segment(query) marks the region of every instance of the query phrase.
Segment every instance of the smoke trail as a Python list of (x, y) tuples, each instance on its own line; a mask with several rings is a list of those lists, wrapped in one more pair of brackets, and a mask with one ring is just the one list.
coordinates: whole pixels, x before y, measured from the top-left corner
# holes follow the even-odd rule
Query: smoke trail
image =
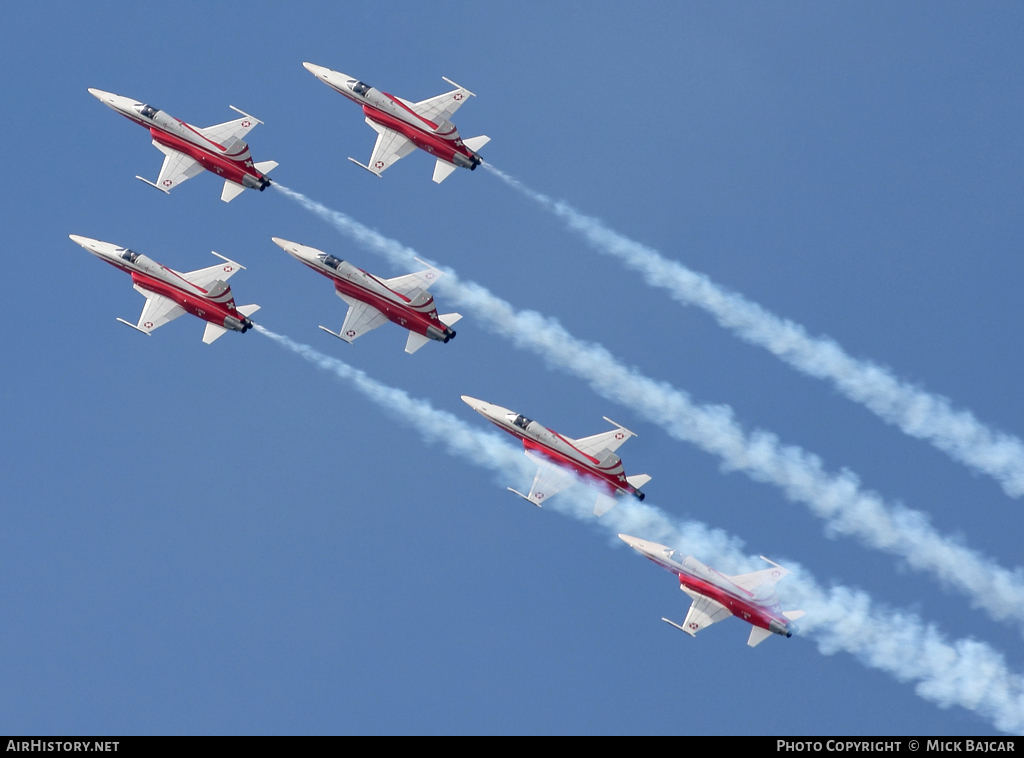
[[(842, 586), (825, 589), (806, 570), (800, 569), (778, 589), (787, 607), (800, 607), (809, 614), (801, 621), (801, 634), (813, 637), (823, 655), (846, 651), (871, 668), (888, 672), (899, 680), (916, 682), (915, 693), (943, 708), (956, 704), (992, 721), (998, 729), (1014, 734), (1024, 730), (1024, 678), (1010, 671), (1003, 656), (986, 643), (968, 639), (949, 641), (932, 625), (926, 624), (914, 613), (877, 606), (865, 592)], [(520, 451), (492, 432), (483, 432), (405, 392), (380, 383), (347, 364), (257, 325), (257, 331), (348, 383), (399, 421), (412, 426), (430, 444), (440, 443), (447, 452), (503, 475), (531, 476), (534, 468)], [(755, 560), (743, 554), (739, 541), (700, 522), (672, 520), (659, 508), (627, 498), (599, 520), (592, 516), (593, 498), (568, 491), (559, 494), (557, 510), (605, 529), (610, 536), (620, 531), (660, 541), (727, 572), (749, 571)]]
[(520, 181), (485, 163), (486, 169), (563, 220), (571, 230), (583, 236), (596, 250), (613, 256), (642, 274), (648, 285), (667, 289), (674, 300), (706, 310), (724, 327), (750, 343), (765, 348), (795, 368), (815, 378), (831, 380), (839, 391), (912, 437), (924, 439), (954, 459), (996, 479), (1007, 494), (1015, 498), (1024, 495), (1024, 443), (1016, 436), (989, 428), (968, 411), (953, 408), (950, 400), (900, 380), (888, 369), (869, 361), (852, 358), (833, 338), (811, 337), (801, 325), (780, 317), (677, 262), (665, 258), (655, 250), (611, 230), (598, 219), (584, 215), (563, 201), (556, 201), (523, 185)]
[[(847, 469), (837, 474), (825, 471), (821, 459), (797, 446), (783, 444), (776, 435), (761, 430), (745, 433), (728, 406), (698, 406), (681, 390), (651, 379), (617, 361), (604, 347), (576, 339), (556, 320), (531, 311), (518, 311), (477, 283), (461, 281), (454, 271), (441, 267), (447, 273), (433, 288), (462, 308), (470, 309), (477, 320), (490, 330), (543, 357), (549, 367), (560, 369), (587, 382), (602, 397), (627, 406), (642, 418), (663, 428), (673, 438), (687, 442), (721, 458), (725, 471), (742, 471), (756, 481), (771, 483), (783, 490), (789, 499), (807, 504), (814, 514), (824, 519), (830, 532), (859, 538), (866, 546), (901, 557), (914, 569), (931, 573), (946, 587), (959, 591), (995, 619), (1024, 624), (1024, 570), (1009, 569), (934, 530), (925, 513), (886, 502), (878, 493), (862, 489), (858, 477)], [(349, 217), (290, 190), (276, 186), (345, 233), (399, 265), (415, 265), (416, 252), (369, 229)]]

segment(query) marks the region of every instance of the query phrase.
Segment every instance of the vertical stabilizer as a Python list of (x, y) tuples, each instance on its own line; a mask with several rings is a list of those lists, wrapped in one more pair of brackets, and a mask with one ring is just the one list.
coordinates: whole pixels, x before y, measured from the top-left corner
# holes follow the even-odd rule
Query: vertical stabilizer
[(431, 340), (426, 336), (410, 331), (405, 349), (405, 352), (412, 354), (414, 353)]
[(615, 506), (618, 502), (613, 498), (602, 494), (598, 494), (594, 510), (594, 515), (599, 517)]
[(455, 164), (449, 163), (441, 159), (437, 159), (433, 175), (433, 181), (439, 184), (451, 174), (456, 168)]
[(222, 191), (221, 200), (228, 203), (244, 191), (244, 187), (229, 180), (226, 180)]
[(767, 638), (771, 636), (772, 632), (764, 628), (756, 626), (752, 626), (750, 634), (748, 638), (747, 645), (751, 647), (755, 647)]
[(225, 328), (217, 325), (211, 322), (208, 322), (203, 337), (203, 342), (207, 344), (211, 344), (229, 330)]

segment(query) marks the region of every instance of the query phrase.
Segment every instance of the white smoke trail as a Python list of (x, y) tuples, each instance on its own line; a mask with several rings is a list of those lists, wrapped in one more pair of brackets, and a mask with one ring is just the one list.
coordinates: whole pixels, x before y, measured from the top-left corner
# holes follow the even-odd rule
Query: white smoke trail
[(924, 439), (959, 462), (995, 478), (1010, 497), (1024, 496), (1024, 442), (1014, 435), (991, 429), (968, 411), (953, 408), (950, 400), (901, 380), (888, 369), (869, 361), (852, 358), (835, 340), (827, 337), (811, 337), (801, 325), (781, 317), (675, 261), (666, 259), (655, 250), (609, 229), (598, 219), (581, 213), (563, 201), (556, 201), (523, 185), (520, 181), (485, 163), (486, 169), (563, 220), (572, 231), (579, 233), (597, 251), (611, 255), (642, 274), (647, 284), (666, 289), (674, 300), (706, 310), (724, 327), (750, 343), (764, 348), (795, 368), (815, 378), (831, 380), (839, 391), (912, 437)]
[[(627, 406), (642, 418), (663, 428), (673, 438), (691, 443), (720, 458), (726, 471), (742, 471), (755, 480), (776, 485), (792, 500), (805, 503), (815, 515), (825, 519), (829, 532), (857, 537), (869, 547), (901, 557), (913, 568), (934, 575), (945, 586), (960, 592), (995, 619), (1024, 625), (1024, 569), (1006, 569), (991, 559), (937, 532), (923, 512), (887, 503), (878, 493), (862, 489), (858, 477), (847, 469), (837, 474), (825, 471), (819, 458), (797, 446), (784, 444), (773, 434), (759, 429), (747, 434), (727, 406), (698, 406), (681, 390), (651, 379), (617, 361), (604, 347), (576, 339), (554, 319), (529, 311), (518, 311), (477, 283), (461, 281), (455, 272), (442, 267), (446, 274), (433, 288), (461, 308), (469, 309), (484, 326), (544, 358), (549, 365), (586, 381), (598, 395)], [(414, 266), (417, 252), (368, 228), (349, 217), (290, 190), (274, 185), (345, 233), (400, 266)]]
[[(990, 720), (1000, 730), (1014, 734), (1024, 730), (1024, 678), (1010, 671), (1003, 656), (986, 643), (968, 639), (949, 641), (932, 625), (926, 624), (914, 613), (877, 606), (865, 592), (846, 587), (823, 588), (808, 572), (786, 563), (796, 573), (778, 588), (786, 607), (799, 607), (809, 614), (801, 620), (800, 633), (814, 638), (821, 653), (848, 652), (867, 666), (887, 672), (899, 680), (916, 682), (915, 693), (940, 707), (958, 705)], [(517, 448), (490, 432), (479, 431), (447, 412), (433, 408), (429, 402), (412, 398), (404, 391), (384, 385), (347, 364), (257, 325), (257, 331), (348, 383), (395, 418), (417, 430), (427, 442), (441, 445), (450, 453), (504, 476), (530, 477), (534, 468)], [(658, 508), (627, 498), (599, 520), (592, 516), (593, 494), (573, 497), (573, 489), (560, 494), (551, 504), (566, 514), (598, 526), (611, 535), (621, 531), (662, 542), (730, 573), (750, 570), (757, 562), (742, 553), (740, 541), (697, 521), (675, 521)]]

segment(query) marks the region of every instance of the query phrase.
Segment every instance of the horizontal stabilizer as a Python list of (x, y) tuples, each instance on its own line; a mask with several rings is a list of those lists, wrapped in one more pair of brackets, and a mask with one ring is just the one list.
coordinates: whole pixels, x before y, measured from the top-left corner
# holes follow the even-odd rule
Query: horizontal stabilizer
[(747, 645), (751, 647), (755, 647), (770, 636), (771, 636), (772, 632), (764, 628), (756, 626), (752, 626), (750, 634), (748, 638)]
[(363, 168), (376, 176), (381, 177), (381, 174), (356, 160), (353, 158), (349, 157), (348, 160)]
[(136, 178), (150, 186), (163, 192), (166, 194), (170, 194), (168, 190), (140, 176), (136, 175), (135, 179)]
[(412, 355), (414, 353), (430, 341), (430, 338), (420, 334), (410, 331), (408, 337), (407, 344), (404, 351)]
[(662, 617), (662, 620), (675, 628), (688, 634), (692, 637), (696, 637), (694, 633), (689, 631), (682, 626), (666, 618)]
[(203, 338), (203, 343), (210, 344), (212, 343), (229, 330), (210, 322), (206, 327)]
[(438, 317), (441, 322), (446, 326), (450, 327), (462, 319), (462, 315), (458, 313), (449, 313), (447, 314), (440, 314)]
[(244, 187), (229, 180), (226, 180), (222, 191), (221, 200), (228, 203), (244, 191)]
[(239, 306), (235, 309), (244, 316), (248, 317), (260, 309), (260, 306), (256, 304), (250, 304), (246, 305)]
[(508, 490), (514, 494), (535, 505), (538, 507), (542, 507), (540, 503), (536, 502), (529, 497), (514, 489), (509, 487)]
[(476, 153), (479, 150), (490, 141), (490, 137), (483, 135), (475, 137), (473, 137), (463, 140), (464, 144), (471, 150)]
[(346, 339), (342, 337), (340, 333), (336, 333), (325, 327), (319, 324), (319, 328), (329, 334), (350, 343), (352, 341)]
[(651, 476), (644, 474), (635, 474), (637, 475), (627, 476), (627, 482), (636, 489), (639, 489), (651, 480)]
[(439, 184), (451, 174), (456, 169), (455, 165), (441, 159), (437, 159), (433, 175), (433, 181)]
[(258, 162), (254, 164), (254, 168), (258, 171), (263, 174), (267, 174), (268, 173), (279, 165), (276, 161), (264, 161), (262, 162)]
[(600, 517), (618, 503), (614, 498), (602, 494), (598, 494), (594, 510), (594, 515)]
[(801, 610), (795, 610), (793, 611), (784, 611), (783, 614), (788, 620), (794, 621), (799, 619), (806, 615), (806, 612)]
[(115, 319), (121, 323), (130, 327), (150, 337), (152, 333), (139, 328), (135, 325), (119, 317)]

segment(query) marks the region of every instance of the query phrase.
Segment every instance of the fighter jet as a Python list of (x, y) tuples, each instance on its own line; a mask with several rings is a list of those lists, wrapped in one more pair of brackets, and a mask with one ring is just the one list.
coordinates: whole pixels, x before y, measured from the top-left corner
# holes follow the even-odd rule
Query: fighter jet
[(314, 248), (273, 236), (275, 243), (305, 265), (333, 281), (337, 295), (350, 306), (340, 332), (336, 333), (323, 326), (318, 328), (349, 343), (390, 320), (409, 331), (405, 352), (412, 354), (431, 340), (447, 343), (457, 334), (451, 327), (463, 317), (458, 312), (438, 315), (433, 296), (425, 289), (444, 274), (440, 270), (430, 267), (423, 271), (389, 279), (378, 278), (334, 256)]
[(594, 510), (594, 515), (601, 516), (617, 503), (614, 497), (619, 494), (628, 494), (643, 500), (645, 496), (639, 489), (652, 478), (644, 473), (626, 477), (620, 458), (613, 452), (635, 433), (605, 417), (617, 429), (576, 440), (557, 433), (509, 409), (464, 395), (462, 400), (498, 427), (522, 440), (526, 456), (540, 465), (528, 495), (509, 488), (513, 493), (540, 507), (543, 501), (574, 484), (577, 476), (593, 484), (600, 490)]
[(791, 623), (805, 615), (804, 611), (782, 611), (775, 595), (774, 585), (790, 572), (762, 556), (773, 567), (761, 571), (727, 577), (690, 556), (676, 558), (676, 551), (662, 545), (619, 533), (620, 539), (653, 562), (678, 576), (681, 590), (694, 600), (682, 625), (663, 618), (665, 622), (693, 637), (701, 630), (731, 615), (738, 617), (752, 625), (747, 644), (753, 648), (772, 634), (791, 637), (794, 629)]
[(457, 89), (416, 103), (388, 94), (345, 74), (307, 62), (302, 65), (328, 86), (362, 106), (366, 123), (379, 134), (368, 165), (361, 164), (350, 156), (349, 160), (378, 176), (390, 166), (417, 148), (423, 149), (437, 159), (432, 180), (439, 184), (458, 167), (474, 170), (483, 161), (477, 153), (491, 138), (484, 135), (462, 140), (456, 128), (449, 120), (468, 97), (475, 94), (446, 78), (442, 78)]
[(240, 119), (204, 128), (194, 127), (150, 105), (91, 87), (89, 92), (109, 107), (150, 131), (154, 146), (166, 156), (156, 183), (139, 176), (135, 176), (145, 183), (168, 194), (170, 190), (206, 169), (225, 179), (221, 197), (224, 202), (229, 202), (246, 188), (264, 190), (272, 181), (265, 175), (279, 164), (273, 161), (254, 163), (244, 136), (261, 121), (233, 106), (228, 106), (242, 115)]
[(214, 252), (223, 262), (210, 267), (186, 273), (176, 272), (135, 251), (109, 243), (72, 234), (70, 238), (100, 259), (131, 275), (134, 288), (147, 299), (137, 325), (117, 317), (119, 322), (148, 335), (158, 328), (188, 312), (208, 322), (203, 337), (204, 343), (210, 344), (229, 330), (245, 333), (254, 325), (249, 317), (261, 307), (255, 304), (236, 306), (227, 279), (244, 266)]

